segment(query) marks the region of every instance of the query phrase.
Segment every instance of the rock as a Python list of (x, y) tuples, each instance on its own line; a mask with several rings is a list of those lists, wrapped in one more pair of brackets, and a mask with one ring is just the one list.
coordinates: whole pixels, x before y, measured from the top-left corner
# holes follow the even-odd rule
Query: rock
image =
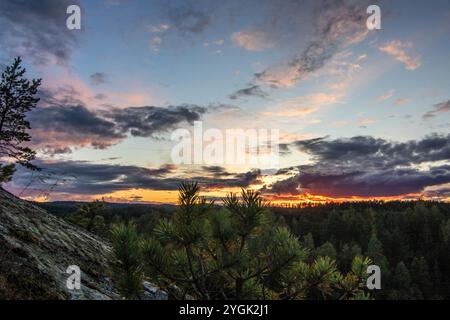
[[(110, 244), (106, 241), (85, 230), (52, 215), (29, 202), (20, 199), (0, 188), (0, 299), (91, 299), (96, 300), (121, 299), (109, 275), (109, 264)], [(71, 274), (66, 273), (67, 268), (72, 265), (79, 266), (81, 273), (81, 288), (72, 290), (67, 288), (67, 279)], [(155, 290), (155, 297), (160, 294)]]
[(143, 285), (144, 289), (143, 300), (168, 300), (168, 295), (165, 291), (161, 290), (157, 287), (156, 287), (152, 284), (144, 280)]

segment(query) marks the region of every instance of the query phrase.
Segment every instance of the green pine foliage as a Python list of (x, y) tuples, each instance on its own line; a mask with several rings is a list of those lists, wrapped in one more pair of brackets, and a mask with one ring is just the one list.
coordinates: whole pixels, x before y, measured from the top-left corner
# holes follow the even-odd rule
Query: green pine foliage
[[(357, 256), (352, 262), (351, 269), (346, 275), (339, 271), (335, 261), (327, 256), (320, 256), (311, 263), (307, 261), (310, 248), (304, 248), (288, 228), (276, 224), (265, 203), (257, 192), (243, 189), (240, 195), (231, 194), (223, 200), (224, 205), (219, 207), (199, 196), (200, 189), (197, 183), (185, 183), (179, 189), (179, 208), (170, 219), (160, 219), (150, 237), (142, 237), (142, 246), (134, 245), (132, 257), (141, 257), (142, 264), (135, 262), (136, 269), (123, 267), (118, 277), (122, 279), (134, 278), (134, 270), (141, 270), (136, 267), (142, 265), (144, 276), (170, 292), (172, 298), (219, 299), (365, 299), (369, 297), (365, 290), (366, 270), (371, 260)], [(133, 239), (117, 241), (117, 235), (113, 239), (114, 252), (117, 260), (122, 261), (124, 255), (122, 243), (139, 243), (134, 232), (128, 233), (124, 231), (119, 233)], [(126, 224), (115, 227), (115, 233), (126, 228)]]
[(143, 277), (141, 257), (141, 250), (142, 242), (138, 235), (135, 224), (133, 223), (129, 223), (127, 224), (113, 225), (111, 232), (111, 238), (113, 246), (114, 268), (113, 267), (114, 274), (117, 279), (117, 287), (124, 298), (129, 299), (140, 299), (143, 289)]

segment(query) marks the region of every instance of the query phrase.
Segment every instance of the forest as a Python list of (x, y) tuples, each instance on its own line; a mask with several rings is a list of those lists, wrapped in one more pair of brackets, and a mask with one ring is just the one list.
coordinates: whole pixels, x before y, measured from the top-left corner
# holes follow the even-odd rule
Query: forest
[[(319, 260), (325, 258), (335, 264), (336, 271), (344, 275), (353, 272), (355, 256), (367, 258), (381, 269), (381, 290), (362, 290), (367, 294), (365, 298), (386, 300), (411, 299), (448, 299), (450, 295), (450, 204), (440, 202), (420, 201), (393, 201), (389, 202), (370, 201), (366, 202), (332, 203), (322, 205), (306, 205), (296, 208), (274, 207), (267, 203), (264, 209), (270, 222), (260, 222), (287, 232), (286, 236), (297, 243), (302, 256), (301, 261), (311, 266)], [(117, 242), (117, 237), (128, 233), (130, 238), (152, 239), (151, 244), (161, 249), (160, 244), (154, 237), (164, 236), (164, 232), (173, 227), (180, 234), (188, 230), (176, 229), (173, 224), (183, 217), (183, 203), (178, 206), (121, 205), (96, 202), (80, 204), (72, 203), (46, 203), (38, 204), (54, 214), (60, 216), (112, 240)], [(233, 212), (229, 204), (222, 205), (211, 204), (203, 214), (210, 215), (218, 225), (225, 224), (221, 228), (233, 224), (225, 218), (227, 212)], [(341, 298), (335, 294), (323, 295), (311, 291), (294, 298), (319, 299)], [(154, 279), (161, 279), (160, 285), (166, 285), (173, 282), (153, 270), (151, 274)], [(283, 239), (277, 248), (276, 241), (270, 245), (274, 253), (286, 244)], [(288, 299), (287, 294), (276, 294), (265, 298)], [(199, 237), (205, 236), (204, 230), (197, 230)], [(267, 246), (270, 244), (260, 242), (257, 246)], [(176, 245), (167, 247), (177, 252)], [(250, 295), (251, 298), (264, 298), (258, 295)], [(235, 197), (234, 203), (235, 209), (239, 200)], [(200, 224), (205, 230), (209, 228), (206, 224)], [(165, 239), (162, 243), (166, 245), (169, 240)], [(260, 233), (251, 233), (251, 237)], [(246, 220), (247, 225), (252, 220)], [(175, 267), (174, 274), (178, 272)]]

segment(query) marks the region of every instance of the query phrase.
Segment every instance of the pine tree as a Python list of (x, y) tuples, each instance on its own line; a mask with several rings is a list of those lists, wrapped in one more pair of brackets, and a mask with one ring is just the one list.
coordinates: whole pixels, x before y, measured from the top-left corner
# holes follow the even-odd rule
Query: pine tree
[(312, 262), (315, 258), (315, 247), (313, 235), (310, 232), (304, 236), (303, 237), (301, 243), (302, 247), (307, 250), (308, 258), (308, 262)]
[[(364, 299), (369, 297), (364, 293), (366, 269), (371, 260), (356, 257), (352, 265), (352, 270), (344, 275), (337, 270), (335, 261), (328, 257), (320, 257), (310, 264), (306, 262), (306, 251), (288, 229), (274, 224), (265, 203), (257, 192), (243, 189), (239, 197), (233, 193), (223, 200), (224, 206), (220, 208), (200, 197), (198, 183), (185, 183), (180, 187), (178, 211), (169, 219), (161, 219), (155, 228), (152, 236), (143, 240), (140, 254), (132, 254), (133, 257), (141, 257), (145, 274), (161, 287), (169, 291), (172, 298), (221, 299), (296, 299), (317, 297), (321, 299)], [(124, 260), (120, 242), (113, 241), (114, 251), (119, 261)], [(122, 277), (130, 272), (124, 272)], [(134, 238), (134, 232), (130, 236)]]
[(335, 249), (332, 243), (328, 242), (325, 242), (325, 243), (316, 249), (316, 256), (320, 256), (324, 257), (326, 256), (332, 258), (330, 259), (335, 259), (337, 254)]
[(71, 217), (72, 222), (77, 224), (85, 228), (89, 231), (101, 232), (105, 230), (106, 226), (105, 223), (104, 218), (102, 214), (105, 208), (105, 203), (102, 201), (96, 200), (89, 203), (83, 204), (77, 206), (77, 210), (72, 218)]
[[(37, 169), (37, 167), (30, 162), (35, 158), (35, 152), (25, 145), (31, 138), (28, 132), (30, 125), (26, 118), (26, 113), (35, 108), (39, 100), (36, 96), (38, 88), (41, 83), (41, 79), (34, 79), (30, 81), (25, 78), (26, 69), (21, 66), (22, 59), (18, 56), (11, 66), (7, 66), (1, 76), (0, 89), (0, 158), (5, 158), (11, 162), (15, 162), (30, 169)], [(14, 171), (11, 165), (0, 165), (0, 174), (1, 178), (0, 182), (9, 180)]]
[(7, 182), (8, 182), (11, 180), (14, 173), (16, 169), (14, 164), (10, 164), (4, 165), (0, 164), (0, 183)]
[(410, 299), (411, 297), (410, 292), (411, 294), (411, 279), (410, 272), (402, 260), (397, 265), (393, 273), (392, 280), (392, 286), (394, 289), (393, 294), (395, 299)]
[(389, 266), (387, 258), (384, 256), (383, 251), (383, 246), (381, 242), (378, 238), (375, 233), (373, 233), (369, 241), (367, 248), (366, 254), (374, 263), (380, 267), (382, 273), (385, 278), (389, 276)]
[(342, 246), (342, 248), (340, 253), (338, 256), (339, 265), (340, 269), (344, 271), (348, 271), (351, 267), (351, 264), (353, 260), (356, 256), (361, 256), (361, 248), (357, 245), (355, 244), (351, 246), (346, 243)]
[(139, 299), (143, 289), (143, 278), (142, 261), (140, 256), (141, 252), (141, 243), (135, 226), (132, 222), (128, 224), (124, 224), (114, 225), (111, 231), (111, 238), (113, 246), (112, 254), (114, 258), (113, 263), (114, 269), (113, 267), (114, 274), (117, 279), (117, 286), (120, 293), (127, 299)]
[(430, 276), (428, 264), (424, 257), (414, 257), (411, 263), (411, 268), (410, 266), (412, 282), (417, 286), (424, 296), (424, 297), (429, 298), (433, 290), (431, 280), (431, 276)]
[(450, 219), (449, 219), (442, 224), (441, 229), (441, 234), (444, 244), (445, 244), (450, 247)]

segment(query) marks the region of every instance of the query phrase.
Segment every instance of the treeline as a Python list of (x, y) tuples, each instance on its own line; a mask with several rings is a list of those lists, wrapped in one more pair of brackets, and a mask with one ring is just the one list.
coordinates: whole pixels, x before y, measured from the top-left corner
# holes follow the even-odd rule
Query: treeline
[(155, 225), (161, 218), (168, 217), (173, 213), (176, 207), (170, 205), (164, 206), (137, 204), (116, 204), (99, 201), (88, 202), (90, 203), (64, 202), (34, 203), (54, 215), (63, 218), (88, 230), (104, 237), (110, 237), (111, 226), (122, 223), (134, 223), (137, 227), (139, 233), (147, 234), (151, 233)]
[(272, 208), (280, 223), (289, 226), (292, 232), (301, 239), (302, 244), (319, 255), (326, 255), (336, 260), (340, 269), (345, 273), (353, 256), (362, 254), (368, 257), (382, 269), (382, 289), (371, 294), (378, 299), (450, 299), (450, 203), (420, 201), (416, 202), (374, 202), (332, 204), (299, 208)]

